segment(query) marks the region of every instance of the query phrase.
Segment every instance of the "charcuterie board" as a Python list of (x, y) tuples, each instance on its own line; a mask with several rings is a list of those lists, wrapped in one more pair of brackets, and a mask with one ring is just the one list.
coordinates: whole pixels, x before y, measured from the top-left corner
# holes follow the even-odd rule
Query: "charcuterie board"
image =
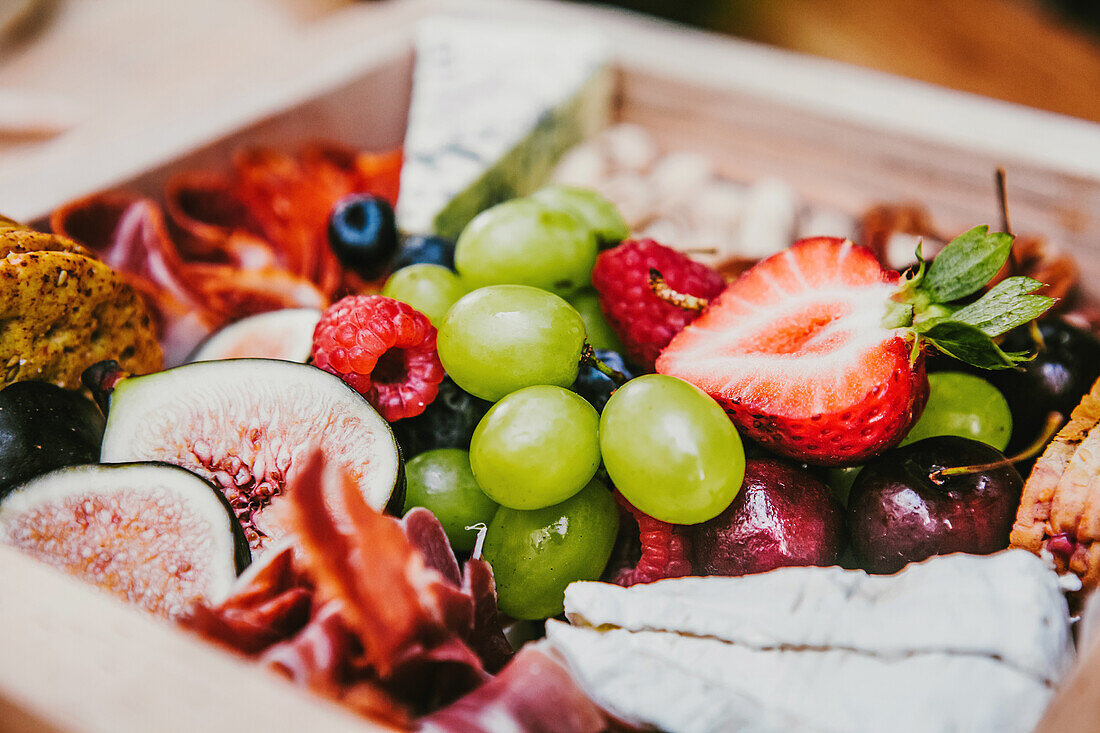
[[(703, 153), (723, 178), (749, 182), (768, 175), (784, 179), (806, 203), (856, 215), (880, 201), (920, 202), (945, 231), (1000, 219), (992, 175), (997, 166), (1006, 169), (1015, 230), (1042, 233), (1077, 257), (1086, 293), (1099, 297), (1100, 245), (1100, 126), (630, 16), (540, 0), (394, 0), (341, 8), (284, 48), (283, 63), (251, 66), (233, 84), (237, 94), (210, 95), (209, 105), (149, 114), (139, 134), (108, 137), (82, 130), (16, 152), (0, 170), (0, 211), (17, 219), (42, 222), (57, 205), (95, 190), (117, 186), (157, 197), (175, 171), (224, 167), (232, 151), (244, 145), (291, 147), (322, 136), (359, 149), (384, 150), (400, 144), (407, 124), (413, 66), (412, 38), (417, 22), (438, 12), (500, 16), (539, 23), (582, 24), (605, 36), (611, 45), (615, 120), (646, 128), (661, 149)], [(270, 730), (387, 730), (308, 694), (189, 635), (0, 547), (0, 718), (0, 728), (21, 731), (239, 730), (248, 725)], [(1071, 711), (1082, 704), (1100, 705), (1096, 654), (1083, 653), (1078, 675), (1067, 684), (1040, 730), (1087, 730)]]

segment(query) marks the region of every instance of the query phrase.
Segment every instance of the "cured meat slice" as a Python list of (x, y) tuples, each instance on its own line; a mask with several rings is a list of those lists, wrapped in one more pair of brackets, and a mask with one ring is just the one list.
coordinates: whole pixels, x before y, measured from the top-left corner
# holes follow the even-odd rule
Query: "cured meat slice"
[(499, 675), (451, 705), (421, 720), (420, 733), (493, 733), (504, 730), (532, 733), (594, 733), (608, 729), (608, 717), (581, 690), (546, 645), (535, 644), (526, 646)]

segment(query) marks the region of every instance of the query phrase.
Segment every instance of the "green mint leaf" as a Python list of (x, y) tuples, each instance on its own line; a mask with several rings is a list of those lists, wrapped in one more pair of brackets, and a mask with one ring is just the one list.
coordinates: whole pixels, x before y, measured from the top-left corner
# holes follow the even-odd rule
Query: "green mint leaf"
[(952, 240), (930, 264), (920, 287), (936, 302), (945, 303), (965, 297), (978, 291), (1003, 267), (1010, 253), (1013, 237), (1004, 233), (988, 233), (988, 227), (983, 225), (970, 230)]
[(1005, 352), (987, 335), (973, 325), (948, 320), (936, 324), (924, 331), (921, 337), (932, 346), (949, 355), (964, 362), (980, 368), (991, 369), (1005, 369), (1015, 367), (1017, 363), (1028, 360), (1031, 356), (1025, 352)]
[(997, 284), (978, 300), (956, 311), (952, 316), (952, 320), (974, 326), (990, 337), (998, 336), (1014, 328), (1037, 318), (1049, 309), (1056, 301), (1051, 297), (1031, 294), (1044, 284), (1031, 278), (1018, 276), (1009, 278)]

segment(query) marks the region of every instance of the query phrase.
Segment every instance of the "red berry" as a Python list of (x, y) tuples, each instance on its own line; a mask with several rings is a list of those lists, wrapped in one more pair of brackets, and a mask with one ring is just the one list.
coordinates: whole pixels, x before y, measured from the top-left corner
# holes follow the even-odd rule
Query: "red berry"
[(384, 296), (347, 296), (324, 311), (313, 335), (312, 358), (314, 365), (338, 376), (359, 392), (389, 421), (420, 415), (436, 396), (444, 374), (436, 349), (436, 330), (426, 316), (404, 303)]
[(899, 442), (919, 416), (929, 393), (922, 355), (913, 360), (905, 329), (885, 327), (884, 320), (900, 281), (898, 273), (883, 269), (870, 251), (841, 239), (823, 237), (798, 241), (787, 250), (761, 261), (727, 288), (694, 323), (677, 335), (657, 360), (656, 371), (686, 380), (704, 390), (725, 408), (740, 431), (774, 452), (821, 465), (859, 464)]
[(652, 371), (657, 356), (676, 334), (697, 317), (697, 313), (666, 303), (653, 294), (649, 287), (649, 268), (658, 270), (672, 290), (710, 300), (720, 294), (726, 285), (718, 272), (652, 240), (629, 240), (600, 254), (592, 272), (592, 282), (598, 294), (601, 307), (609, 324), (622, 341), (631, 360), (648, 371)]
[(691, 574), (692, 569), (688, 556), (688, 549), (685, 538), (676, 526), (653, 518), (634, 507), (616, 490), (614, 496), (620, 507), (633, 517), (638, 526), (641, 554), (635, 567), (621, 569), (613, 578), (613, 583), (627, 587), (640, 583), (646, 583), (667, 578), (681, 577)]

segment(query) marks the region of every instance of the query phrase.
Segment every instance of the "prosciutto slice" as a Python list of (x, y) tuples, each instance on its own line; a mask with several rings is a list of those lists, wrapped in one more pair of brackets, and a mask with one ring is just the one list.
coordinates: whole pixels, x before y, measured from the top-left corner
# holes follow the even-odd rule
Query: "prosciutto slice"
[[(294, 532), (288, 544), (272, 550), (259, 566), (243, 575), (235, 592), (216, 608), (197, 607), (183, 624), (290, 677), (294, 681), (370, 715), (393, 721), (436, 710), (481, 685), (512, 656), (501, 629), (491, 568), (479, 559), (460, 567), (437, 519), (427, 510), (413, 510), (401, 522), (370, 509), (352, 482), (344, 480), (339, 510), (325, 504), (322, 482), (326, 477), (319, 458), (314, 458), (302, 471), (288, 495), (287, 515)], [(377, 710), (380, 700), (389, 701)]]
[(168, 365), (181, 363), (202, 338), (230, 321), (269, 310), (300, 307), (323, 308), (334, 298), (372, 286), (342, 269), (325, 241), (328, 215), (336, 201), (352, 192), (374, 193), (395, 201), (401, 160), (400, 150), (382, 154), (360, 153), (339, 146), (317, 143), (295, 156), (268, 149), (244, 149), (235, 154), (230, 174), (188, 170), (171, 179), (166, 187), (164, 207), (148, 197), (125, 191), (109, 191), (74, 201), (55, 211), (51, 217), (52, 230), (83, 243), (108, 264), (121, 271), (146, 298), (157, 322)]
[(499, 675), (453, 704), (424, 718), (419, 729), (424, 733), (495, 733), (502, 730), (521, 731), (528, 733), (593, 733), (609, 729), (611, 721), (581, 690), (552, 652), (542, 644), (526, 646)]

